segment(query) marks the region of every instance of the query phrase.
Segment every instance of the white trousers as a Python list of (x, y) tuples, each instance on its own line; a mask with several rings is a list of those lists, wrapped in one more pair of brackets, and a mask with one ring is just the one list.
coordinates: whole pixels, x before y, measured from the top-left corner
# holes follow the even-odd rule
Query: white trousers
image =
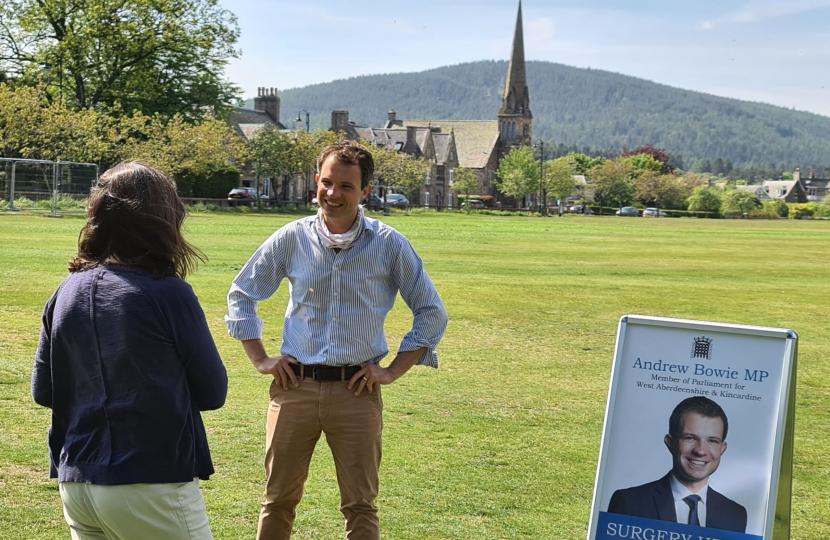
[(110, 486), (63, 482), (59, 486), (64, 508), (64, 516), (70, 527), (72, 540), (213, 540), (209, 525), (204, 501), (197, 479), (187, 483), (137, 484)]

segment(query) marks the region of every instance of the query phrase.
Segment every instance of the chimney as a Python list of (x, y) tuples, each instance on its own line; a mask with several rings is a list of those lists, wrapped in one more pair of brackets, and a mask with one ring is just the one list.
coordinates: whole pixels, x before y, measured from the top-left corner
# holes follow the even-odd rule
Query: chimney
[(430, 130), (433, 133), (441, 133), (441, 128), (439, 127), (432, 127), (431, 125)]
[(260, 87), (258, 90), (258, 94), (254, 101), (254, 108), (258, 111), (264, 112), (276, 123), (280, 123), (280, 99), (276, 88), (270, 88)]
[(396, 121), (396, 113), (394, 110), (390, 109), (388, 113), (388, 123), (391, 128), (392, 124)]
[(800, 181), (800, 168), (796, 168), (794, 173), (793, 175), (793, 179), (796, 181)]
[(415, 126), (407, 126), (406, 142), (404, 148), (403, 147), (404, 152), (411, 155), (415, 155), (419, 154), (419, 148), (417, 144), (417, 132), (418, 128)]
[(336, 132), (347, 132), (349, 124), (349, 112), (346, 110), (333, 110), (331, 117), (331, 126), (330, 130)]

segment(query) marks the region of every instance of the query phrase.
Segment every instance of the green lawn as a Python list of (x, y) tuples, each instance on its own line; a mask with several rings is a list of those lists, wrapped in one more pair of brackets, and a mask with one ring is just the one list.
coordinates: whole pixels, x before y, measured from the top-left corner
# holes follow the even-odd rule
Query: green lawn
[[(425, 213), (384, 218), (410, 238), (422, 257), (450, 313), (450, 326), (440, 348), (441, 369), (417, 368), (385, 390), (385, 434), (380, 503), (384, 537), (396, 540), (453, 539), (499, 539), (580, 540), (585, 539), (617, 323), (621, 314), (632, 313), (793, 328), (800, 334), (793, 538), (803, 540), (830, 539), (830, 443), (827, 412), (830, 407), (830, 221), (656, 220), (567, 216), (562, 219)], [(46, 437), (50, 415), (29, 398), (29, 379), (43, 305), (64, 276), (83, 220), (79, 215), (58, 219), (5, 213), (0, 218), (0, 539), (68, 538), (55, 481), (48, 480)], [(190, 280), (205, 310), (231, 378), (227, 406), (204, 416), (218, 473), (203, 486), (216, 539), (252, 539), (264, 481), (262, 459), (268, 381), (252, 368), (238, 343), (227, 337), (222, 319), (229, 282), (260, 243), (295, 215), (238, 214), (192, 214), (187, 225), (189, 238), (211, 258)], [(296, 525), (298, 539), (343, 538), (332, 459), (325, 445), (319, 445)], [(260, 310), (266, 322), (266, 344), (276, 353), (287, 294), (286, 286)], [(393, 348), (408, 329), (412, 317), (400, 301), (389, 317), (386, 331)]]

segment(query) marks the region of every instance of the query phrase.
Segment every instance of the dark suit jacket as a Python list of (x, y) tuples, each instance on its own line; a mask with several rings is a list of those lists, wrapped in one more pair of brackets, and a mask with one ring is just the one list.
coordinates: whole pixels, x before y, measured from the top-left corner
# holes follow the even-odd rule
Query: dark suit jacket
[[(672, 522), (677, 522), (677, 518), (671, 486), (670, 473), (659, 480), (639, 486), (615, 491), (609, 503), (608, 512), (618, 514)], [(747, 513), (745, 508), (714, 490), (708, 486), (706, 509), (707, 514), (705, 527), (745, 533), (747, 521)]]

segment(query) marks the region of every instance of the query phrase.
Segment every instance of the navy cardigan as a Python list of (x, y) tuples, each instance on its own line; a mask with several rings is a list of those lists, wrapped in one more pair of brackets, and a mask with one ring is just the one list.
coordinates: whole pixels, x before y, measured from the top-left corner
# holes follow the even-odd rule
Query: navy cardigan
[(176, 276), (155, 280), (144, 270), (111, 265), (102, 265), (69, 275), (46, 305), (32, 379), (32, 396), (37, 403), (52, 409), (52, 424), (48, 438), (51, 466), (49, 476), (63, 482), (81, 482), (103, 485), (188, 482), (196, 477), (206, 479), (214, 472), (200, 411), (217, 409), (224, 404), (228, 386), (226, 371), (211, 335), (204, 314), (191, 287)]

